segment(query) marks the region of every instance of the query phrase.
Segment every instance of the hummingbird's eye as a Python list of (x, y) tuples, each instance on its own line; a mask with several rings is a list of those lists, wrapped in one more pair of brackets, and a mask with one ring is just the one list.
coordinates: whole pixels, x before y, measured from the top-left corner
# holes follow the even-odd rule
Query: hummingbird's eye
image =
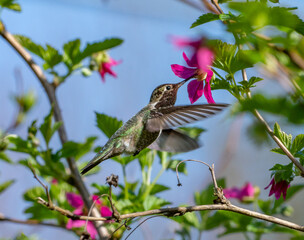
[(167, 86), (166, 89), (166, 90), (170, 90), (171, 88), (171, 86)]

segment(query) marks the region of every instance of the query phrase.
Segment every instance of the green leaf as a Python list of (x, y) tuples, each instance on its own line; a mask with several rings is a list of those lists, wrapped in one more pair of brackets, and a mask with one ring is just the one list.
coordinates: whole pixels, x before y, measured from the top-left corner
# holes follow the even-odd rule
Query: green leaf
[(298, 152), (304, 148), (304, 134), (300, 134), (296, 136), (292, 144), (291, 149), (291, 153), (294, 154)]
[(13, 163), (11, 159), (3, 152), (0, 152), (0, 159), (1, 159), (8, 163)]
[(111, 117), (105, 114), (103, 114), (95, 112), (96, 116), (97, 127), (109, 138), (122, 126), (123, 122), (114, 117)]
[(185, 214), (183, 219), (185, 222), (187, 224), (196, 228), (199, 228), (200, 225), (199, 220), (195, 212), (189, 212)]
[(60, 150), (61, 156), (62, 158), (73, 157), (77, 160), (89, 152), (92, 148), (94, 143), (97, 138), (98, 137), (87, 137), (84, 143), (79, 143), (71, 141), (64, 143), (62, 149)]
[(1, 193), (7, 189), (9, 187), (16, 181), (14, 180), (10, 180), (5, 182), (1, 184), (0, 185), (0, 193)]
[[(173, 170), (171, 171), (176, 172), (176, 168), (177, 164), (182, 160), (173, 160), (171, 159), (168, 165), (168, 169)], [(180, 164), (178, 168), (178, 172), (182, 173), (186, 175), (187, 175), (186, 162), (183, 162), (185, 163)]]
[(209, 22), (217, 20), (219, 20), (219, 15), (211, 13), (207, 13), (202, 15), (192, 24), (190, 28), (193, 28), (206, 23)]
[(41, 132), (43, 136), (46, 143), (46, 145), (48, 145), (50, 140), (55, 132), (57, 131), (62, 124), (62, 122), (55, 122), (52, 126), (53, 108), (51, 108), (50, 112), (44, 119), (44, 121), (41, 125), (39, 129)]
[(73, 66), (78, 63), (77, 59), (79, 58), (80, 52), (80, 47), (81, 43), (80, 39), (76, 39), (72, 41), (67, 42), (69, 43), (64, 44), (63, 49), (64, 51), (63, 60), (67, 66), (67, 68), (68, 66), (71, 70)]
[(41, 187), (35, 187), (30, 189), (29, 189), (25, 192), (23, 196), (24, 200), (32, 202), (36, 202), (38, 196), (39, 197), (45, 198), (46, 197), (45, 190)]
[(274, 126), (274, 133), (282, 142), (286, 148), (290, 149), (292, 140), (292, 136), (290, 133), (289, 135), (282, 131), (281, 130), (281, 129), (278, 123), (276, 122)]
[(265, 201), (261, 199), (258, 199), (257, 203), (258, 203), (259, 208), (261, 209), (263, 213), (270, 215), (271, 214), (271, 210), (273, 203), (273, 201), (271, 200), (267, 200)]
[(148, 195), (150, 196), (148, 196), (144, 199), (143, 204), (144, 210), (148, 210), (155, 209), (159, 208), (168, 204), (170, 204), (170, 202), (169, 202), (164, 199), (158, 198), (159, 197)]
[(40, 45), (33, 42), (30, 38), (20, 35), (14, 35), (14, 36), (19, 43), (28, 50), (38, 56), (43, 59), (45, 52), (44, 48)]
[(160, 192), (162, 192), (170, 189), (169, 187), (159, 184), (155, 184), (150, 192), (151, 195), (154, 195)]
[(280, 182), (280, 181), (284, 180), (288, 182), (291, 182), (293, 179), (294, 178), (293, 163), (291, 163), (287, 165), (276, 164), (270, 169), (272, 172), (272, 177), (273, 175), (275, 176), (275, 180), (276, 182)]
[(9, 9), (11, 10), (20, 12), (21, 11), (21, 7), (18, 3), (17, 4), (15, 0), (0, 0), (0, 7)]
[(59, 54), (58, 50), (47, 44), (46, 47), (47, 47), (43, 55), (43, 60), (44, 58), (45, 62), (43, 65), (43, 68), (46, 70), (50, 68), (52, 68), (61, 62), (63, 58), (62, 55)]
[(199, 138), (202, 132), (206, 131), (205, 129), (198, 127), (181, 127), (177, 129), (181, 130), (180, 131), (186, 134), (192, 138), (197, 139)]
[(123, 40), (118, 38), (111, 38), (109, 39), (105, 39), (104, 41), (93, 43), (92, 44), (88, 43), (82, 53), (77, 57), (75, 61), (78, 63), (79, 62), (83, 59), (90, 56), (95, 53), (103, 51), (117, 46), (121, 44), (122, 44)]

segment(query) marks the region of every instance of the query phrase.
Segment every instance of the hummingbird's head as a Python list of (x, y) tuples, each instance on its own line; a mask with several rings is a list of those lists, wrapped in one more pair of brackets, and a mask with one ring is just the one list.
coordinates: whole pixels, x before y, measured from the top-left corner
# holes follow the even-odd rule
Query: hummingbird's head
[(155, 104), (155, 106), (156, 108), (168, 106), (172, 106), (175, 104), (178, 90), (183, 84), (189, 80), (190, 79), (187, 79), (175, 84), (163, 84), (155, 88), (153, 92), (152, 93), (150, 100), (150, 104)]

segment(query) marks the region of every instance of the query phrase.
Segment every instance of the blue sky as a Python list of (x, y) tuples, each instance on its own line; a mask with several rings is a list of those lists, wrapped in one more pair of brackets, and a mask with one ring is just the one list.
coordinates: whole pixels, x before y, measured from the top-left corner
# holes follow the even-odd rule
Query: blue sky
[[(1, 16), (8, 30), (13, 33), (29, 36), (37, 43), (48, 43), (59, 49), (63, 43), (80, 37), (83, 44), (103, 39), (107, 37), (121, 37), (125, 43), (109, 52), (112, 58), (124, 61), (115, 68), (118, 78), (107, 77), (106, 83), (102, 83), (99, 75), (95, 73), (89, 78), (84, 78), (79, 74), (75, 74), (58, 89), (58, 95), (69, 138), (78, 141), (83, 141), (87, 136), (94, 135), (99, 137), (97, 144), (102, 146), (107, 139), (96, 129), (94, 111), (102, 112), (126, 121), (149, 102), (150, 95), (155, 87), (163, 83), (180, 81), (171, 71), (170, 64), (177, 63), (182, 64), (182, 51), (175, 49), (168, 41), (169, 34), (194, 36), (201, 33), (210, 38), (218, 37), (226, 41), (232, 41), (232, 36), (223, 34), (223, 26), (215, 22), (210, 23), (201, 28), (190, 30), (189, 26), (202, 12), (188, 6), (179, 1), (115, 0), (102, 1), (96, 0), (86, 1), (82, 0), (48, 1), (28, 0), (21, 3), (23, 10), (21, 14), (4, 11)], [(259, 161), (259, 159), (273, 159), (273, 154), (266, 148), (257, 148), (248, 138), (244, 129), (252, 121), (246, 117), (235, 125), (241, 125), (241, 133), (233, 163), (226, 163), (221, 151), (226, 147), (227, 135), (234, 119), (228, 119), (228, 111), (218, 116), (195, 125), (208, 129), (201, 139), (204, 147), (190, 153), (179, 155), (179, 159), (193, 158), (216, 164), (219, 168), (218, 177), (228, 176), (228, 184), (242, 186), (245, 181), (251, 181), (262, 187), (267, 185), (269, 180), (268, 168), (272, 166), (272, 161)], [(25, 90), (35, 89), (38, 99), (38, 104), (28, 116), (27, 125), (34, 119), (42, 120), (49, 110), (47, 99), (38, 81), (23, 61), (4, 41), (0, 39), (0, 70), (1, 74), (0, 103), (1, 108), (0, 129), (5, 129), (12, 118), (15, 110), (10, 97), (16, 90), (16, 83), (14, 73), (16, 69), (21, 72)], [(9, 166), (0, 161), (0, 183), (14, 174), (17, 180), (13, 187), (0, 196), (0, 211), (6, 215), (24, 219), (23, 211), (25, 206), (20, 197), (26, 189), (37, 185), (29, 172), (18, 166)], [(183, 188), (177, 188), (175, 174), (167, 172), (159, 180), (173, 189), (163, 195), (176, 205), (193, 203), (192, 192), (200, 190), (210, 182), (209, 171), (202, 166), (188, 165), (188, 176), (182, 176)], [(58, 230), (7, 224), (0, 224), (0, 237), (9, 237), (20, 231), (39, 234), (44, 239), (53, 239), (54, 235), (64, 234), (65, 239), (74, 239), (73, 235)], [(88, 184), (95, 181), (104, 182), (105, 177), (112, 173), (121, 174), (119, 166), (111, 161), (105, 161), (100, 174), (86, 179)], [(167, 220), (161, 230), (156, 233), (156, 239), (172, 236), (173, 223)], [(233, 103), (233, 99), (224, 91), (213, 91), (215, 102)], [(139, 168), (134, 164), (127, 169), (130, 181), (139, 177)], [(189, 104), (185, 86), (178, 94), (178, 104)], [(158, 221), (152, 219), (146, 231), (154, 231)], [(24, 136), (26, 132), (26, 124), (16, 132)], [(54, 148), (59, 146), (59, 140), (55, 137), (52, 143)], [(159, 164), (155, 164), (154, 176), (159, 168)], [(141, 231), (136, 232), (138, 239), (143, 236)], [(304, 4), (299, 1), (292, 1), (295, 5)], [(207, 101), (201, 98), (200, 103)], [(283, 5), (289, 1), (281, 1)], [(248, 74), (256, 74), (252, 70)], [(261, 173), (258, 177), (256, 171)]]

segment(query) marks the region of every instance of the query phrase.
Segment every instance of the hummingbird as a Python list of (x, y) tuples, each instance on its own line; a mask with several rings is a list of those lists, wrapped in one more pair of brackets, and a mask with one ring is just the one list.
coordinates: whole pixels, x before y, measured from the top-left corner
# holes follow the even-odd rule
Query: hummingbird
[(201, 146), (196, 140), (177, 130), (171, 129), (176, 127), (206, 118), (219, 112), (229, 105), (227, 104), (204, 104), (194, 105), (174, 106), (177, 96), (178, 89), (185, 83), (193, 77), (193, 76), (175, 84), (163, 84), (155, 88), (150, 98), (149, 104), (142, 109), (113, 134), (108, 141), (90, 162), (81, 170), (81, 174), (85, 174), (90, 170), (103, 161), (116, 156), (126, 153), (135, 156), (142, 150), (147, 147), (155, 150), (171, 152), (187, 152), (196, 149)]

